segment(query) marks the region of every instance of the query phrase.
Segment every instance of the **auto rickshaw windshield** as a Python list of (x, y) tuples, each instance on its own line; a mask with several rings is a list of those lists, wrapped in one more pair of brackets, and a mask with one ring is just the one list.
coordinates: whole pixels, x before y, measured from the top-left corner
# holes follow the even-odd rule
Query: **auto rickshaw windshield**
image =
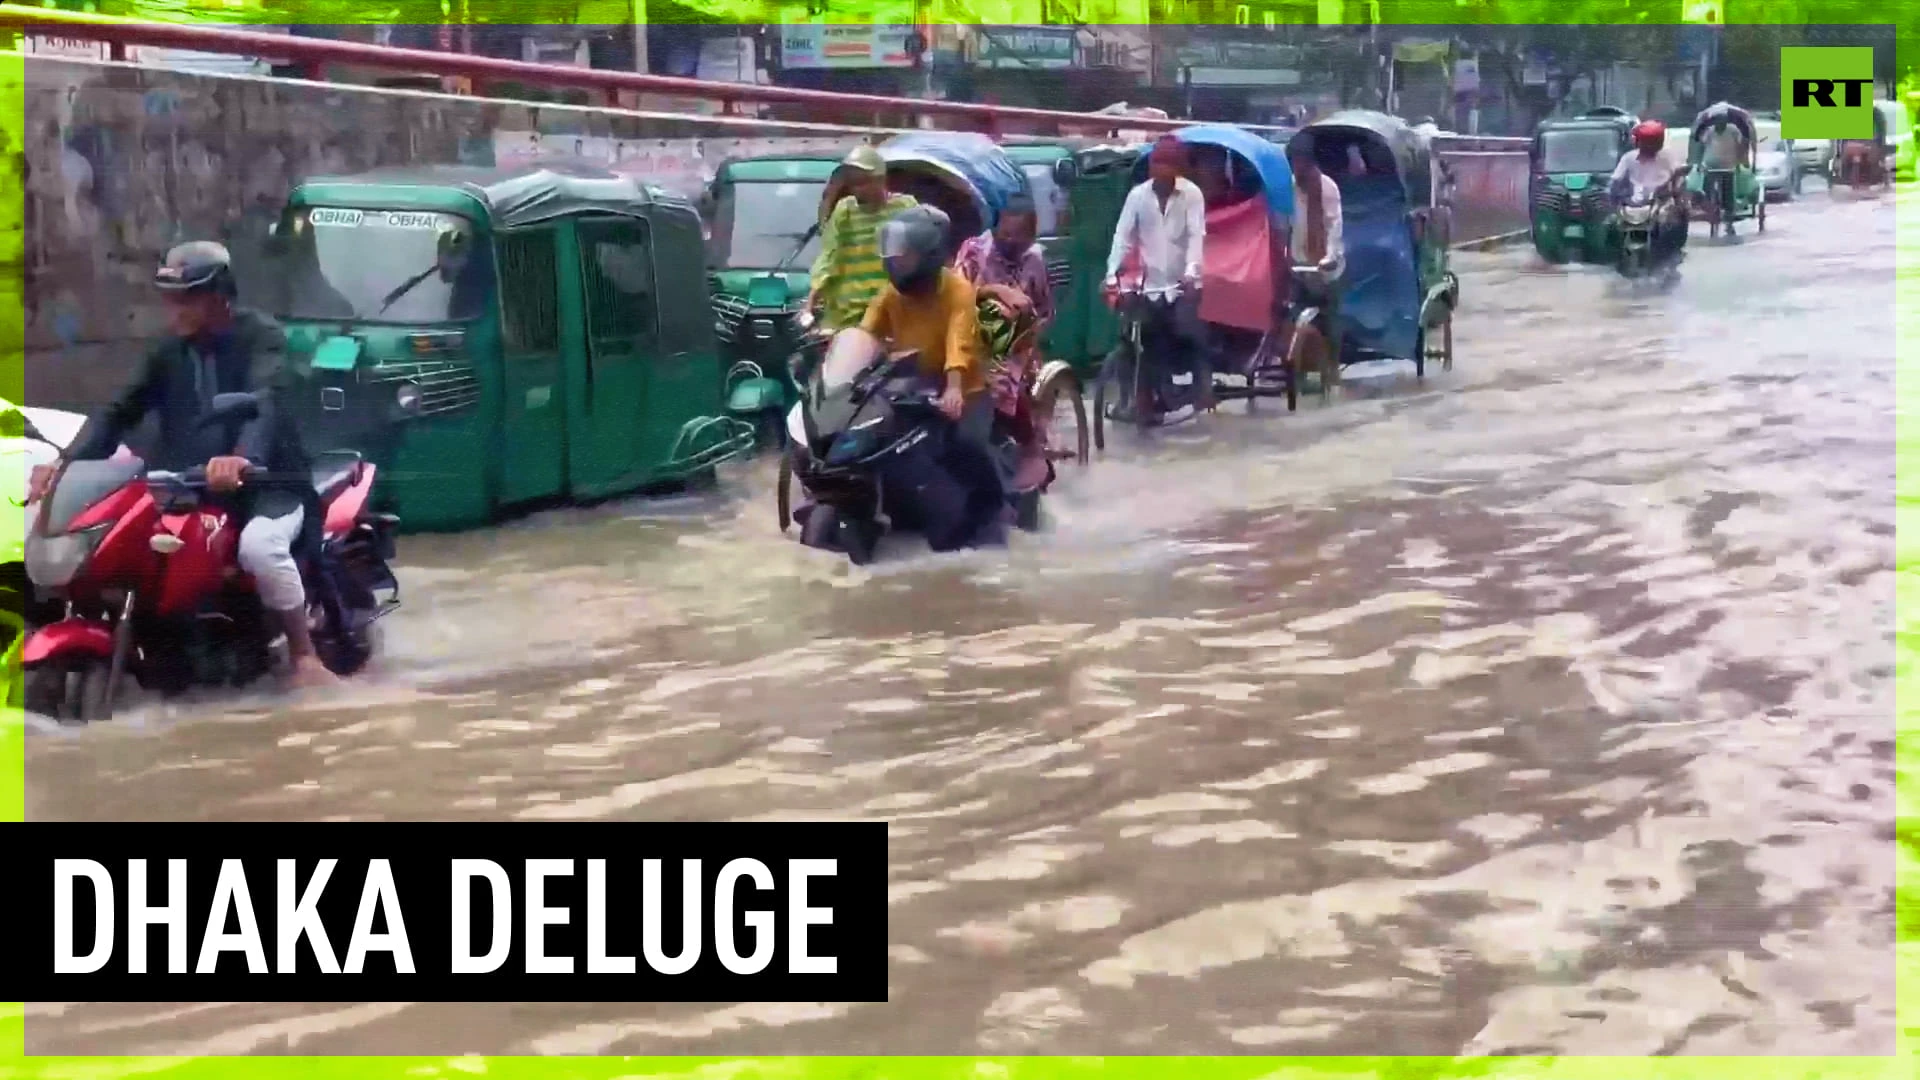
[(1595, 173), (1610, 172), (1616, 165), (1622, 152), (1618, 133), (1614, 128), (1576, 128), (1548, 131), (1542, 134), (1542, 171), (1549, 174)]
[(340, 320), (396, 324), (422, 324), (466, 321), (485, 315), (494, 284), (490, 246), (480, 241), (470, 220), (449, 213), (330, 207), (291, 208), (276, 227), (268, 309), (280, 318), (295, 320)]
[(709, 239), (709, 257), (714, 265), (730, 269), (772, 271), (785, 263), (789, 268), (808, 268), (818, 253), (820, 242), (817, 233), (796, 256), (795, 248), (814, 222), (827, 185), (825, 181), (738, 181), (722, 184), (714, 204), (712, 233)]

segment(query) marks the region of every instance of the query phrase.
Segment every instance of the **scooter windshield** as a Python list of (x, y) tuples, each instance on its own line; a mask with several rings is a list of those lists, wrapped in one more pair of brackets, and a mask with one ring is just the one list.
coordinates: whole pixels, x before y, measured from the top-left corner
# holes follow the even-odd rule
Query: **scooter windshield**
[(69, 464), (48, 497), (42, 534), (50, 536), (62, 535), (68, 532), (73, 521), (88, 509), (145, 472), (146, 463), (136, 458), (122, 456), (106, 460), (89, 460), (75, 461)]
[(819, 370), (820, 385), (823, 394), (832, 394), (848, 388), (884, 354), (883, 345), (877, 337), (856, 326), (842, 330), (833, 337)]
[(842, 431), (860, 409), (853, 392), (857, 379), (884, 356), (884, 347), (876, 337), (856, 327), (840, 331), (832, 340), (816, 374), (810, 407), (812, 429), (817, 435)]

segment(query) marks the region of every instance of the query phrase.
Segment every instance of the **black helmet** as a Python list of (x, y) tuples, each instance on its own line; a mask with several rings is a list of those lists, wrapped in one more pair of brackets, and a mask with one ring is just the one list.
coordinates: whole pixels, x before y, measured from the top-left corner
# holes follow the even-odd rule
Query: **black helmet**
[(889, 278), (896, 288), (904, 292), (916, 291), (935, 279), (946, 260), (951, 224), (947, 214), (931, 205), (918, 205), (898, 213), (884, 223), (879, 230), (878, 245)]
[(188, 293), (208, 290), (231, 300), (237, 295), (237, 285), (231, 266), (231, 258), (226, 246), (210, 241), (194, 241), (178, 245), (168, 251), (153, 277), (155, 287), (167, 291)]

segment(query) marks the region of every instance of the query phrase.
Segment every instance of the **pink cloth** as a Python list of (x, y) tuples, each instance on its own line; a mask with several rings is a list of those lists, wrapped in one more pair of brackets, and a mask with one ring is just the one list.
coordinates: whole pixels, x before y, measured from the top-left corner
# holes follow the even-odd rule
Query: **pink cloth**
[(1265, 200), (1256, 198), (1209, 210), (1203, 256), (1200, 318), (1205, 322), (1263, 332), (1272, 329), (1274, 298), (1272, 220)]

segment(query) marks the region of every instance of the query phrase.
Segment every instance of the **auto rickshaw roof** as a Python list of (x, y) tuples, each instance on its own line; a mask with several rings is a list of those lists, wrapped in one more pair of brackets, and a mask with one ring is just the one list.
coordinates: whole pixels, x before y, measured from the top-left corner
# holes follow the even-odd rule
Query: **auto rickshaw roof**
[(1148, 149), (1143, 144), (1122, 145), (1109, 143), (1089, 147), (1075, 153), (1074, 158), (1078, 172), (1082, 175), (1108, 171), (1116, 168), (1131, 169), (1135, 161)]
[(1536, 127), (1536, 135), (1551, 131), (1593, 129), (1624, 129), (1630, 126), (1624, 118), (1600, 117), (1566, 117), (1543, 120)]
[(440, 188), (459, 193), (479, 203), (493, 224), (507, 228), (546, 221), (579, 213), (604, 213), (641, 217), (652, 207), (665, 207), (692, 212), (692, 204), (684, 198), (591, 163), (556, 158), (513, 168), (437, 165), (380, 168), (353, 175), (314, 177), (302, 183), (295, 194), (318, 187)]
[(1054, 161), (1073, 157), (1076, 153), (1095, 144), (1095, 140), (1073, 137), (1051, 137), (1016, 142), (1010, 141), (1001, 144), (1003, 151), (1017, 164), (1045, 164)]
[(728, 159), (722, 162), (716, 171), (718, 178), (740, 182), (829, 180), (844, 160), (845, 153), (823, 153), (814, 154), (794, 154), (766, 155)]

